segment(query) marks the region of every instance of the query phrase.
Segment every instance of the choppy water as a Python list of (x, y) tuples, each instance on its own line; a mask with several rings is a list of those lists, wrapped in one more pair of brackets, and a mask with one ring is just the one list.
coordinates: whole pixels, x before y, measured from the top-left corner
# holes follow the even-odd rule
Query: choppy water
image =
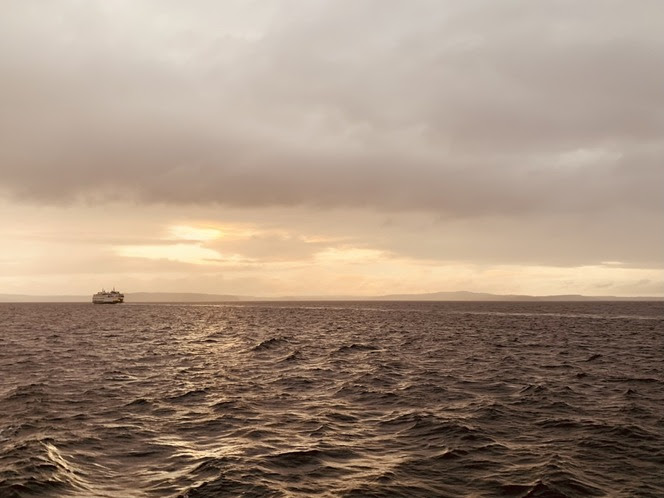
[(36, 304), (0, 305), (0, 496), (198, 497), (221, 496), (501, 496), (524, 497), (605, 496), (664, 496), (664, 305), (657, 303), (257, 303), (237, 305), (146, 305)]

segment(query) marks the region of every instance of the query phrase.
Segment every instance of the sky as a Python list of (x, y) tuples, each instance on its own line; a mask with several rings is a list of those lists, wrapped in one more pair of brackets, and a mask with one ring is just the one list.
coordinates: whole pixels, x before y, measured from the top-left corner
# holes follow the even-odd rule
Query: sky
[(0, 24), (0, 294), (90, 294), (106, 286), (129, 292), (198, 292), (260, 296), (307, 295), (372, 295), (466, 290), (491, 293), (664, 296), (664, 5), (661, 1), (483, 0), (241, 0), (180, 2), (172, 0), (6, 0)]

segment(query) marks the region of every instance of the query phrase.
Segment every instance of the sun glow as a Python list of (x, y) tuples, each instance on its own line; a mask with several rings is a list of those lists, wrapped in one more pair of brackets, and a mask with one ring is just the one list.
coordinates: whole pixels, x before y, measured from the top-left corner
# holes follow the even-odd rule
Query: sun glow
[(207, 228), (209, 227), (202, 228), (184, 225), (174, 225), (169, 228), (169, 233), (172, 238), (180, 240), (200, 241), (201, 242), (214, 240), (223, 237), (224, 233), (220, 230), (215, 228)]

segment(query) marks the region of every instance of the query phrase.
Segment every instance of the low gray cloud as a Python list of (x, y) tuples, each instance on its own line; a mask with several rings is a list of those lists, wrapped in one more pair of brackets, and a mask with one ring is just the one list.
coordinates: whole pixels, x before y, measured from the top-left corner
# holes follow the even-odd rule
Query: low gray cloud
[(664, 41), (658, 21), (664, 12), (660, 2), (646, 1), (636, 6), (623, 2), (463, 2), (279, 2), (267, 7), (254, 3), (172, 3), (34, 2), (13, 2), (0, 21), (0, 73), (2, 77), (0, 128), (0, 188), (12, 196), (39, 202), (122, 199), (171, 203), (216, 203), (251, 207), (292, 205), (366, 207), (382, 210), (429, 210), (452, 216), (504, 213), (600, 210), (624, 205), (649, 210), (663, 207), (658, 186), (664, 178), (664, 92)]

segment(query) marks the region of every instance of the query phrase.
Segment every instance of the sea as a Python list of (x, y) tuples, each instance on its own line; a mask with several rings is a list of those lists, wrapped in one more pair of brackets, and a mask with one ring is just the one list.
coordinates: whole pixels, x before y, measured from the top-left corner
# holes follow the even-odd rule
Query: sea
[(0, 497), (361, 497), (664, 497), (664, 302), (257, 302), (205, 304), (0, 304)]

